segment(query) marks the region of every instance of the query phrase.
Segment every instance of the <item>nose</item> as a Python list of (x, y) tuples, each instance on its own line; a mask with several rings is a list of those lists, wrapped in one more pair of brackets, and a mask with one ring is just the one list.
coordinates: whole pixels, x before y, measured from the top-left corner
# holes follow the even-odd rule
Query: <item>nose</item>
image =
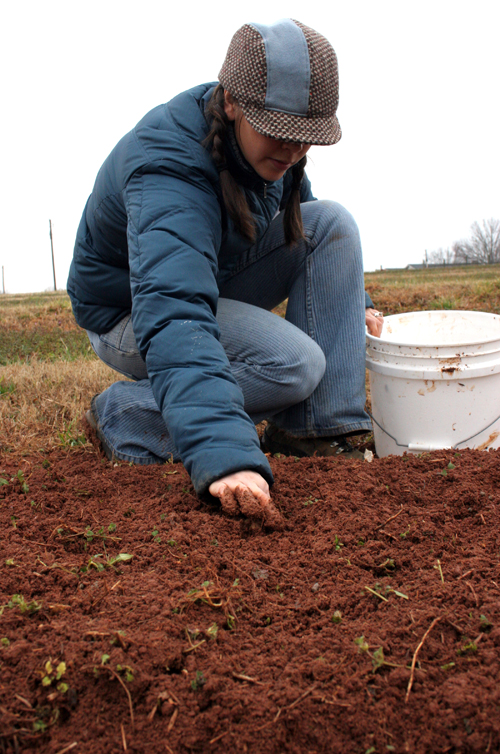
[(298, 152), (300, 151), (304, 148), (305, 144), (301, 142), (297, 142), (283, 141), (282, 144), (283, 146), (293, 152)]

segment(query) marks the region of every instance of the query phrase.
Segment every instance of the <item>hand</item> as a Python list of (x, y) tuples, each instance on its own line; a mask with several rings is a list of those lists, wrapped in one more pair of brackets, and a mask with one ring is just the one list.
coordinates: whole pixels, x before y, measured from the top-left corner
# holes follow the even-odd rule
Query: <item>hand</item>
[(376, 337), (380, 337), (383, 329), (383, 314), (372, 308), (366, 308), (365, 313), (366, 325), (369, 333)]
[(224, 477), (212, 483), (209, 488), (210, 494), (220, 499), (222, 509), (230, 515), (234, 516), (241, 513), (250, 518), (262, 520), (264, 524), (273, 529), (282, 529), (284, 525), (282, 516), (271, 501), (268, 484), (262, 476), (255, 471), (243, 470)]

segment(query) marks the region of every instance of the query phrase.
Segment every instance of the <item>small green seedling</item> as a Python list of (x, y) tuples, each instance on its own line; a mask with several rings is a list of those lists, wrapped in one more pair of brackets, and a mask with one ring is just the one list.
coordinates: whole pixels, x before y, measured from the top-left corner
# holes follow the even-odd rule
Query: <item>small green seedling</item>
[(10, 646), (10, 640), (6, 637), (2, 637), (0, 640), (0, 642), (1, 646), (8, 647)]
[(340, 551), (343, 546), (344, 548), (344, 544), (342, 543), (337, 535), (335, 535), (334, 540), (335, 549), (338, 553)]
[(134, 679), (134, 672), (132, 667), (127, 665), (123, 665), (117, 664), (116, 667), (117, 672), (122, 676), (127, 683), (132, 683)]
[(196, 678), (191, 681), (191, 689), (194, 691), (201, 689), (206, 682), (206, 680), (202, 671), (196, 671)]
[(28, 613), (32, 614), (40, 610), (43, 605), (34, 600), (28, 603), (22, 595), (16, 594), (11, 597), (8, 603), (0, 608), (0, 615), (2, 615), (6, 606), (10, 609), (17, 607), (20, 609), (21, 613)]
[(482, 632), (486, 632), (490, 631), (493, 626), (493, 624), (485, 615), (481, 615), (480, 618), (480, 631)]
[(402, 532), (399, 534), (400, 538), (405, 539), (411, 528), (410, 523), (407, 528), (404, 532)]
[(45, 664), (44, 671), (39, 671), (42, 678), (41, 682), (44, 687), (48, 687), (55, 683), (58, 692), (65, 694), (68, 691), (69, 687), (67, 683), (61, 680), (66, 671), (66, 664), (63, 662), (58, 663), (55, 669), (49, 659)]
[(307, 500), (303, 502), (303, 506), (307, 507), (319, 502), (319, 499), (311, 497), (313, 496), (311, 494)]
[(477, 644), (474, 642), (470, 642), (457, 649), (457, 653), (459, 656), (477, 652)]
[(207, 628), (205, 632), (209, 639), (214, 640), (217, 638), (218, 631), (218, 627), (217, 623), (214, 622)]
[(340, 610), (336, 610), (333, 614), (331, 619), (334, 624), (340, 624), (342, 621), (342, 614)]
[[(124, 553), (120, 553), (114, 557), (108, 557), (104, 554), (98, 554), (91, 556), (87, 564), (80, 568), (81, 572), (86, 573), (92, 568), (94, 568), (99, 572), (101, 572), (108, 568), (115, 568), (116, 564), (129, 562), (133, 558), (133, 554)], [(99, 559), (104, 558), (106, 559), (103, 561)]]
[(155, 528), (152, 532), (151, 535), (154, 541), (159, 544), (160, 542), (161, 544), (161, 538), (159, 532), (159, 530)]
[(370, 647), (364, 636), (361, 636), (353, 640), (358, 647), (358, 651), (366, 654), (371, 658), (372, 664), (372, 669), (374, 673), (382, 666), (395, 667), (404, 667), (404, 666), (389, 662), (386, 661), (382, 647), (378, 647), (375, 651), (371, 652)]
[(26, 495), (29, 491), (29, 486), (25, 480), (23, 470), (19, 469), (15, 478), (14, 478), (10, 481), (15, 481), (16, 478), (20, 486), (21, 490)]
[(374, 672), (385, 664), (385, 659), (383, 649), (382, 647), (378, 647), (371, 656), (373, 672)]
[(365, 639), (364, 635), (361, 636), (354, 639), (354, 643), (357, 645), (360, 652), (368, 652), (369, 648), (369, 644), (365, 641)]
[(442, 670), (445, 671), (451, 670), (456, 665), (455, 662), (449, 662), (442, 666), (441, 667)]

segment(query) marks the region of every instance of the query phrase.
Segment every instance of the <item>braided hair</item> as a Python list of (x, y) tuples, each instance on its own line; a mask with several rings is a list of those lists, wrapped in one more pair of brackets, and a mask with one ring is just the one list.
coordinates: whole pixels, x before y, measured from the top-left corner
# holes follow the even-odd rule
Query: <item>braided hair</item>
[[(224, 107), (224, 88), (219, 83), (215, 89), (205, 111), (212, 119), (212, 128), (202, 144), (208, 147), (211, 143), (211, 155), (219, 172), (221, 189), (225, 207), (236, 228), (244, 237), (253, 242), (255, 241), (255, 222), (243, 191), (230, 172), (226, 163), (224, 152), (224, 142), (228, 138), (227, 134), (229, 123)], [(284, 220), (285, 242), (290, 245), (304, 238), (304, 234), (300, 206), (300, 188), (307, 159), (305, 155), (297, 164), (292, 167), (292, 188), (285, 207)]]

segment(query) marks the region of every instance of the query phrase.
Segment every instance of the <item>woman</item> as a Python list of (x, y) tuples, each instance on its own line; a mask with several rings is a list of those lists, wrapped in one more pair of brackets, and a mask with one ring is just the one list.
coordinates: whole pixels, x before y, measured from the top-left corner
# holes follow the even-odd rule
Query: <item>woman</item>
[[(286, 18), (270, 26), (246, 23), (233, 37), (217, 83), (201, 84), (148, 113), (116, 146), (100, 170), (79, 227), (68, 285), (76, 321), (86, 329), (97, 356), (135, 382), (118, 382), (93, 399), (89, 417), (108, 456), (143, 464), (182, 459), (199, 494), (210, 492), (229, 510), (245, 509), (249, 500), (269, 506), (272, 474), (255, 429), (255, 422), (270, 419), (263, 440), (264, 450), (299, 455), (354, 454), (345, 437), (372, 428), (364, 409), (364, 322), (374, 334), (380, 333), (381, 323), (368, 296), (365, 301), (359, 233), (351, 216), (337, 203), (315, 201), (304, 169), (310, 144), (332, 145), (339, 140), (337, 59), (327, 39), (300, 23)], [(286, 321), (269, 311), (288, 297)]]

